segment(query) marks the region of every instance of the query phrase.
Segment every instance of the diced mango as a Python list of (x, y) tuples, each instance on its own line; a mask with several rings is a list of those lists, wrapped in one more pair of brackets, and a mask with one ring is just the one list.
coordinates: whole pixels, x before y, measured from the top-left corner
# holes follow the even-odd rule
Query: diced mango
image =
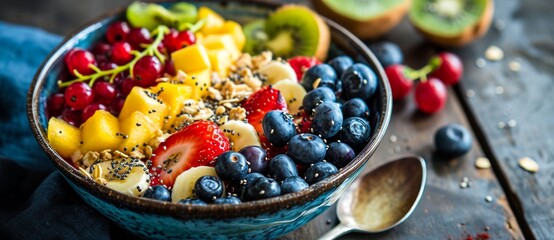
[(200, 43), (201, 44), (204, 38), (204, 34), (200, 33), (201, 32), (197, 32), (194, 34), (196, 39), (196, 43)]
[(205, 47), (201, 44), (197, 43), (197, 44), (192, 45), (176, 51), (171, 54), (171, 56), (174, 62), (175, 70), (181, 70), (187, 73), (191, 72), (200, 71), (207, 69), (211, 69), (211, 67), (209, 59), (208, 54)]
[(83, 153), (90, 151), (97, 151), (97, 152), (108, 149), (116, 149), (122, 140), (122, 136), (118, 136), (120, 132), (119, 122), (117, 118), (107, 111), (101, 110), (97, 110), (90, 118), (81, 125), (81, 141), (82, 139), (81, 149)]
[(227, 33), (231, 35), (239, 51), (242, 51), (246, 40), (243, 30), (240, 24), (234, 21), (226, 21), (222, 27), (219, 33)]
[(167, 82), (163, 82), (152, 88), (152, 92), (159, 93), (159, 96), (168, 107), (169, 109), (169, 113), (167, 119), (164, 119), (164, 123), (162, 129), (167, 130), (171, 129), (171, 125), (175, 122), (176, 116), (180, 113), (183, 106), (185, 100), (190, 98), (193, 91), (193, 87), (183, 84), (175, 84)]
[(203, 41), (203, 45), (209, 50), (214, 50), (223, 49), (228, 50), (231, 56), (231, 60), (233, 61), (235, 60), (240, 56), (241, 52), (235, 43), (231, 34), (213, 34), (205, 37)]
[(231, 57), (229, 52), (223, 49), (219, 49), (217, 50), (212, 50), (208, 51), (208, 55), (211, 63), (212, 69), (214, 71), (218, 73), (222, 77), (226, 77), (227, 75), (232, 62)]
[(224, 19), (218, 14), (209, 8), (203, 6), (199, 8), (198, 13), (198, 19), (206, 19), (206, 21), (204, 25), (200, 30), (204, 35), (218, 32), (222, 27), (224, 24)]
[(142, 147), (144, 143), (149, 143), (152, 138), (156, 136), (156, 132), (159, 130), (148, 117), (139, 111), (135, 111), (129, 116), (125, 118), (120, 119), (119, 124), (120, 124), (121, 132), (125, 135), (123, 140), (117, 149), (123, 152), (129, 153), (136, 147)]
[(47, 139), (52, 147), (58, 154), (64, 158), (70, 158), (71, 154), (78, 149), (79, 149), (81, 136), (80, 130), (61, 119), (56, 118), (52, 117), (48, 122)]
[(133, 112), (138, 111), (145, 115), (160, 129), (163, 125), (164, 117), (168, 116), (169, 111), (167, 106), (163, 102), (157, 95), (150, 90), (135, 86), (131, 91), (127, 97), (120, 113), (119, 118), (122, 119), (129, 117)]
[(206, 69), (204, 70), (195, 72), (187, 73), (187, 77), (184, 82), (184, 84), (185, 84), (192, 87), (193, 89), (190, 98), (197, 100), (201, 99), (201, 98), (206, 96), (208, 92), (208, 89), (211, 85), (211, 73), (212, 75), (211, 69)]

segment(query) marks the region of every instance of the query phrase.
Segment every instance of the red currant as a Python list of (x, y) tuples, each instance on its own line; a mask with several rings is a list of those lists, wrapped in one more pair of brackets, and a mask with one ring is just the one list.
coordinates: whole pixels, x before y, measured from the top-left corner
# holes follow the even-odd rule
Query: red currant
[(463, 72), (463, 66), (462, 62), (458, 56), (452, 53), (447, 52), (443, 52), (435, 56), (440, 59), (440, 64), (438, 68), (430, 74), (430, 77), (438, 78), (442, 81), (447, 85), (452, 85), (458, 83), (462, 76)]
[(66, 55), (64, 61), (70, 73), (75, 76), (75, 71), (76, 71), (83, 75), (88, 75), (94, 73), (94, 70), (89, 65), (96, 65), (96, 60), (93, 54), (83, 49), (76, 48), (69, 51)]
[(164, 68), (164, 72), (172, 76), (174, 76), (176, 75), (176, 71), (173, 60), (171, 59), (170, 59), (166, 61)]
[(153, 41), (151, 37), (150, 32), (145, 28), (135, 28), (130, 31), (130, 32), (127, 37), (127, 40), (133, 49), (143, 49), (142, 44), (149, 44)]
[(112, 47), (110, 53), (111, 60), (115, 63), (119, 65), (123, 65), (129, 62), (133, 59), (133, 54), (132, 56), (131, 51), (132, 49), (130, 44), (126, 42), (116, 42)]
[(196, 38), (194, 34), (190, 31), (186, 31), (180, 32), (174, 29), (171, 29), (169, 33), (164, 36), (163, 44), (165, 45), (169, 53), (173, 52), (182, 48), (193, 44), (196, 42)]
[(117, 92), (115, 87), (110, 83), (105, 81), (98, 81), (94, 84), (93, 89), (93, 91), (95, 96), (96, 102), (98, 102), (104, 104), (111, 104), (116, 97), (117, 96)]
[(122, 95), (127, 96), (131, 91), (133, 87), (137, 86), (137, 81), (134, 80), (130, 78), (125, 78), (122, 82), (120, 86), (121, 92)]
[(157, 78), (161, 77), (163, 68), (158, 58), (151, 56), (145, 56), (138, 60), (133, 69), (133, 74), (137, 84), (143, 87), (148, 87), (154, 85)]
[(404, 98), (409, 92), (413, 85), (413, 81), (406, 76), (406, 67), (402, 65), (398, 64), (394, 64), (387, 67), (385, 69), (386, 74), (388, 79), (391, 86), (393, 97), (394, 100), (398, 100)]
[(288, 62), (294, 70), (296, 74), (298, 82), (299, 81), (300, 82), (305, 71), (311, 67), (322, 63), (319, 60), (314, 57), (297, 56), (292, 58), (288, 60)]
[(109, 44), (101, 42), (98, 42), (100, 43), (95, 44), (93, 48), (92, 49), (92, 53), (97, 56), (100, 55), (104, 55), (108, 54), (109, 51), (111, 47)]
[(75, 110), (81, 110), (92, 103), (94, 99), (94, 95), (92, 90), (87, 83), (80, 82), (76, 82), (67, 87), (64, 94), (65, 96), (65, 103), (70, 107)]
[(82, 122), (81, 117), (82, 111), (78, 110), (73, 110), (70, 108), (65, 108), (62, 113), (61, 118), (68, 123), (76, 127), (78, 127), (80, 126)]
[(417, 106), (420, 111), (427, 113), (433, 113), (437, 112), (443, 108), (446, 102), (447, 98), (447, 90), (443, 82), (435, 78), (430, 78), (426, 81), (418, 84), (415, 90), (415, 101)]
[(81, 118), (83, 122), (86, 122), (87, 119), (94, 115), (94, 113), (98, 110), (107, 110), (107, 107), (104, 105), (100, 103), (93, 103), (93, 104), (86, 107), (82, 112)]
[(122, 21), (118, 21), (111, 24), (108, 28), (106, 35), (108, 42), (112, 44), (116, 42), (125, 41), (127, 37), (127, 36), (130, 32), (130, 28), (128, 24), (127, 23)]
[(110, 108), (110, 110), (111, 114), (115, 116), (119, 116), (120, 112), (122, 109), (125, 102), (125, 98), (123, 97), (119, 98), (117, 98), (113, 103)]
[(50, 97), (48, 101), (47, 106), (48, 112), (50, 116), (59, 116), (62, 112), (65, 106), (65, 98), (63, 94), (62, 93), (58, 93), (51, 96)]

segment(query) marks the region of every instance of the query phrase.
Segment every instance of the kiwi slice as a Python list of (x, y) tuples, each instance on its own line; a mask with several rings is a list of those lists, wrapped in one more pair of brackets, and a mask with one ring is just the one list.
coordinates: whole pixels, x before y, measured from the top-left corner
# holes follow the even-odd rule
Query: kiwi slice
[(413, 5), (409, 15), (412, 23), (420, 32), (430, 40), (440, 45), (447, 46), (462, 46), (472, 41), (486, 33), (490, 25), (492, 18), (494, 9), (492, 0), (414, 0)]
[(313, 6), (319, 13), (336, 21), (349, 30), (357, 36), (363, 39), (376, 38), (387, 32), (401, 21), (407, 12), (412, 0), (358, 0), (354, 1), (334, 0), (312, 0)]
[(197, 16), (197, 11), (194, 5), (187, 3), (175, 3), (169, 10), (159, 4), (151, 3), (135, 2), (128, 6), (126, 13), (127, 17), (130, 24), (135, 27), (143, 27), (152, 30), (159, 25), (165, 25), (169, 27), (178, 27), (180, 24), (194, 22)]
[(194, 5), (189, 3), (183, 2), (180, 2), (173, 4), (169, 10), (175, 16), (179, 22), (179, 24), (188, 23), (193, 23), (197, 20), (198, 12), (197, 7)]
[(268, 40), (268, 36), (265, 30), (266, 21), (263, 19), (259, 19), (261, 20), (256, 20), (247, 24), (243, 26), (243, 30), (246, 40), (244, 47), (244, 51), (253, 55), (255, 55), (266, 49), (265, 45)]

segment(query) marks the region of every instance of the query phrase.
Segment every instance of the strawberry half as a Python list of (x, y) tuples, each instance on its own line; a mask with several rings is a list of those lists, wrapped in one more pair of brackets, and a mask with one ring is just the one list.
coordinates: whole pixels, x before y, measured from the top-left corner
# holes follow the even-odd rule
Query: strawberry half
[(222, 153), (230, 150), (230, 145), (229, 140), (215, 123), (208, 121), (199, 121), (191, 124), (168, 138), (156, 148), (151, 159), (152, 163), (150, 169), (152, 186), (162, 184), (169, 188), (173, 186), (175, 180), (179, 174), (193, 167), (204, 166), (214, 166), (216, 157)]
[(245, 110), (246, 110), (248, 122), (254, 127), (260, 137), (263, 135), (262, 121), (264, 117), (269, 111), (276, 110), (280, 110), (288, 112), (286, 102), (282, 95), (280, 93), (278, 89), (274, 89), (270, 86), (266, 86), (251, 95), (242, 105)]
[(311, 133), (310, 129), (312, 124), (313, 119), (304, 111), (302, 109), (301, 114), (295, 117), (295, 122), (297, 126), (297, 132), (300, 133)]
[(300, 82), (302, 78), (304, 72), (313, 66), (317, 65), (322, 63), (319, 60), (314, 57), (298, 56), (297, 56), (288, 60), (288, 62), (294, 70), (297, 76), (298, 81)]

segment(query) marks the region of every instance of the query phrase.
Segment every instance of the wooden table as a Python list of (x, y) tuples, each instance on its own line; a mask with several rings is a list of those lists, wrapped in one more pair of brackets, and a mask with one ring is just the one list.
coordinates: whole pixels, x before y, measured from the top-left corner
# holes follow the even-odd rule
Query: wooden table
[[(391, 122), (386, 136), (365, 170), (404, 153), (417, 153), (427, 160), (428, 176), (425, 194), (415, 212), (406, 222), (390, 231), (377, 235), (352, 234), (345, 235), (341, 239), (463, 239), (477, 239), (487, 234), (492, 239), (554, 239), (554, 138), (551, 133), (554, 126), (554, 4), (547, 0), (509, 0), (496, 0), (494, 23), (486, 36), (473, 44), (453, 51), (461, 56), (464, 62), (465, 70), (463, 79), (459, 85), (449, 89), (449, 96), (446, 108), (440, 113), (433, 115), (424, 115), (417, 112), (411, 98), (395, 103)], [(0, 20), (4, 20), (38, 26), (60, 34), (66, 34), (99, 13), (130, 2), (126, 0), (114, 1), (105, 0), (74, 3), (67, 0), (23, 0), (4, 3), (0, 11)], [(475, 140), (471, 152), (462, 157), (450, 160), (442, 159), (434, 154), (433, 137), (435, 130), (448, 123), (459, 123), (471, 130)], [(408, 22), (404, 21), (383, 38), (399, 44), (405, 53), (405, 63), (412, 67), (421, 67), (429, 57), (442, 50), (426, 42), (413, 29)], [(331, 209), (283, 239), (316, 239), (337, 224), (335, 209)], [(485, 61), (484, 52), (491, 44), (499, 47), (504, 51), (505, 59), (495, 62)], [(534, 174), (525, 171), (517, 164), (520, 157), (530, 157), (539, 163), (541, 170)], [(491, 169), (478, 169), (473, 165), (478, 157), (487, 157), (493, 165)], [(462, 188), (459, 183), (465, 178), (469, 179), (470, 187)], [(520, 71), (514, 71), (516, 65), (520, 66)]]

